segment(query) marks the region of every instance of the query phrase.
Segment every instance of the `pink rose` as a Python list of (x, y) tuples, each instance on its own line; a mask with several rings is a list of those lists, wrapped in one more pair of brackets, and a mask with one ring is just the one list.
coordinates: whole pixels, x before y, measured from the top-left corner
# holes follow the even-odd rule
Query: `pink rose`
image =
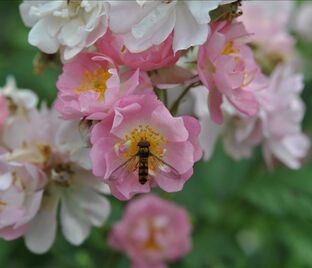
[(127, 66), (134, 69), (140, 68), (142, 70), (147, 71), (157, 69), (164, 67), (170, 66), (176, 63), (180, 56), (179, 52), (174, 53), (172, 48), (173, 36), (171, 35), (163, 42), (161, 44), (152, 46), (152, 47), (142, 52), (137, 53), (133, 53), (128, 50), (125, 45), (123, 41), (122, 37), (115, 35), (109, 31), (96, 43), (98, 51), (112, 58), (116, 64), (123, 65)]
[(189, 252), (191, 247), (191, 237), (190, 239), (191, 227), (190, 222), (186, 210), (170, 202), (163, 200), (156, 196), (152, 195), (148, 195), (130, 202), (127, 207), (122, 220), (114, 225), (108, 241), (112, 247), (125, 252), (133, 262), (133, 267), (138, 268), (148, 267), (155, 268), (166, 267), (166, 262), (173, 261), (179, 258)]
[[(285, 1), (244, 1), (242, 7), (243, 15), (238, 18), (239, 20), (243, 22), (248, 32), (253, 33), (251, 41), (267, 55), (275, 59), (280, 57), (283, 60), (288, 59), (294, 53), (295, 40), (289, 32), (288, 26), (291, 21), (291, 14), (294, 8), (295, 2), (293, 1)], [(271, 23), (273, 19), (275, 23)]]
[[(105, 119), (99, 123), (92, 129), (91, 136), (91, 142), (93, 145), (91, 151), (91, 157), (93, 164), (93, 171), (96, 176), (103, 177), (104, 181), (108, 183), (114, 196), (122, 200), (130, 199), (135, 194), (141, 192), (149, 192), (151, 188), (157, 186), (168, 192), (173, 192), (181, 190), (185, 182), (189, 179), (192, 174), (194, 161), (195, 162), (201, 158), (202, 153), (197, 140), (200, 131), (200, 127), (197, 121), (193, 118), (188, 116), (178, 117), (173, 117), (161, 101), (157, 100), (156, 96), (149, 94), (144, 95), (135, 95), (124, 97), (119, 101)], [(148, 174), (143, 179), (148, 180), (144, 183), (139, 182), (138, 170), (141, 170), (137, 167), (139, 144), (140, 141), (147, 142), (149, 151), (152, 155), (148, 156)], [(124, 164), (128, 159), (132, 159), (128, 163)]]
[(254, 92), (265, 87), (265, 80), (261, 72), (259, 67), (254, 60), (251, 49), (246, 45), (238, 41), (239, 38), (249, 35), (241, 22), (228, 23), (222, 22), (213, 25), (213, 32), (205, 43), (200, 47), (198, 55), (198, 73), (200, 78), (203, 83), (209, 90), (209, 98), (208, 105), (212, 119), (217, 123), (223, 123), (223, 117), (221, 109), (222, 99), (224, 95), (233, 105), (236, 109), (248, 116), (254, 116), (258, 111), (259, 105)]
[(23, 164), (16, 162), (8, 162), (5, 158), (5, 154), (0, 155), (0, 237), (9, 240), (15, 239), (23, 235), (27, 231), (29, 222), (36, 216), (40, 206), (43, 194), (43, 187), (46, 182), (46, 176), (37, 168), (30, 164)]
[(132, 73), (132, 76), (128, 77), (127, 81), (121, 81), (118, 72), (111, 59), (96, 53), (81, 53), (72, 61), (63, 66), (63, 73), (61, 74), (57, 83), (58, 92), (58, 96), (55, 107), (65, 119), (79, 119), (86, 117), (89, 119), (102, 119), (118, 98), (124, 95), (131, 94), (135, 90), (139, 83), (140, 73), (138, 70)]
[(273, 158), (276, 158), (290, 168), (295, 169), (299, 169), (302, 164), (302, 159), (307, 156), (311, 144), (309, 137), (302, 132), (301, 126), (305, 111), (305, 106), (300, 96), (304, 86), (303, 79), (303, 75), (299, 73), (294, 73), (292, 69), (288, 66), (284, 66), (280, 65), (275, 69), (270, 78), (268, 93), (271, 94), (270, 98), (275, 100), (273, 107), (268, 107), (260, 115), (262, 121), (264, 138), (263, 147), (264, 156), (267, 164), (271, 169), (273, 166)]

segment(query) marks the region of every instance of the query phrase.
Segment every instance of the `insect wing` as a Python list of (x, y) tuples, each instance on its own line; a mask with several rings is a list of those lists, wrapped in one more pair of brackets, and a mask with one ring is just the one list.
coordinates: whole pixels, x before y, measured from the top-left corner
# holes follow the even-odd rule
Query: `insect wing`
[(152, 153), (150, 157), (157, 163), (156, 166), (155, 172), (156, 174), (160, 174), (165, 177), (173, 179), (180, 179), (181, 177), (180, 173), (172, 166), (165, 162), (161, 159), (153, 154)]
[(112, 172), (108, 178), (109, 181), (113, 181), (119, 179), (119, 178), (128, 174), (129, 175), (137, 169), (138, 167), (139, 158), (135, 155), (124, 162), (115, 169)]
[(82, 118), (84, 119), (80, 120), (78, 127), (79, 131), (79, 133), (83, 142), (85, 146), (86, 147), (91, 147), (90, 140), (90, 129), (92, 125), (92, 121), (85, 119), (87, 118)]

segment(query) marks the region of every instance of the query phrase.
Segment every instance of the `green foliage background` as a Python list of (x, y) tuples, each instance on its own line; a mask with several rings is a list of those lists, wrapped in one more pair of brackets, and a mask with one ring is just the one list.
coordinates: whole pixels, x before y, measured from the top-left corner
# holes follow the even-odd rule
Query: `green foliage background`
[[(218, 268), (229, 267), (283, 267), (287, 268), (312, 267), (312, 160), (310, 156), (301, 170), (294, 172), (278, 164), (274, 172), (268, 172), (265, 167), (259, 149), (255, 151), (253, 159), (236, 162), (227, 157), (219, 145), (212, 160), (207, 163), (198, 163), (193, 177), (186, 185), (182, 192), (173, 194), (158, 193), (165, 198), (175, 201), (189, 210), (193, 223), (193, 251), (177, 263), (169, 267), (195, 268), (208, 267)], [(0, 240), (0, 268), (62, 268), (129, 267), (129, 260), (121, 254), (109, 248), (106, 244), (107, 234), (112, 223), (121, 218), (124, 203), (111, 198), (113, 211), (108, 223), (102, 229), (93, 229), (92, 234), (82, 246), (74, 247), (68, 244), (60, 234), (53, 248), (46, 255), (35, 255), (27, 251), (22, 239), (10, 242)], [(36, 76), (33, 71), (32, 61), (38, 50), (27, 43), (28, 29), (22, 24), (18, 11), (18, 1), (2, 1), (0, 3), (0, 86), (4, 85), (6, 76), (10, 74), (15, 76), (19, 87), (32, 89), (44, 100), (51, 103), (55, 96), (55, 84), (59, 70), (49, 68), (42, 76)], [(312, 137), (312, 68), (312, 45), (299, 40), (298, 47), (307, 60), (306, 77), (306, 86), (303, 97), (307, 107), (304, 128), (308, 135)]]

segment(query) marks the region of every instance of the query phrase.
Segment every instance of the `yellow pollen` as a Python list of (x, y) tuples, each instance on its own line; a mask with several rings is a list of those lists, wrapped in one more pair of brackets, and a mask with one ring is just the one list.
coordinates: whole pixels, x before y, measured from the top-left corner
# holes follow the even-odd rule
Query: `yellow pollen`
[(48, 164), (52, 156), (52, 147), (51, 149), (50, 145), (46, 144), (37, 144), (37, 147), (39, 151), (42, 158), (41, 161), (43, 166), (49, 165)]
[(2, 206), (6, 206), (7, 204), (5, 201), (1, 200), (0, 201), (0, 208)]
[(225, 45), (221, 53), (221, 54), (226, 55), (237, 53), (239, 52), (239, 50), (234, 48), (234, 42), (232, 41), (228, 41)]
[[(165, 150), (164, 146), (166, 142), (165, 137), (148, 125), (140, 125), (133, 129), (130, 133), (125, 135), (124, 139), (115, 145), (115, 150), (121, 152), (122, 156), (126, 159), (130, 158), (137, 154), (138, 150), (138, 143), (142, 140), (148, 141), (150, 145), (149, 149), (151, 153), (160, 158), (164, 156), (166, 150)], [(156, 163), (153, 163), (151, 158), (149, 158), (149, 166), (152, 170), (154, 166), (155, 168)], [(122, 148), (125, 147), (125, 149)]]
[(105, 96), (105, 92), (107, 88), (106, 81), (112, 76), (108, 71), (101, 68), (100, 68), (95, 71), (92, 72), (88, 70), (86, 70), (84, 76), (81, 86), (75, 88), (75, 91), (79, 94), (83, 93), (83, 92), (92, 90), (93, 91), (100, 94), (98, 98), (99, 101), (103, 101)]
[[(225, 55), (236, 54), (239, 53), (239, 50), (235, 48), (234, 47), (234, 42), (232, 41), (228, 41), (225, 45), (222, 51), (222, 54)], [(249, 85), (253, 80), (254, 78), (254, 74), (249, 72), (245, 72), (241, 86), (241, 87), (245, 87)], [(234, 59), (236, 64), (238, 65), (241, 63), (241, 59), (240, 57), (236, 55), (236, 56), (234, 55)]]
[(162, 248), (157, 241), (156, 237), (158, 233), (159, 234), (163, 234), (165, 233), (165, 229), (163, 228), (156, 227), (152, 220), (151, 219), (148, 223), (149, 234), (148, 238), (144, 243), (142, 247), (145, 250), (149, 250), (156, 251), (162, 250)]

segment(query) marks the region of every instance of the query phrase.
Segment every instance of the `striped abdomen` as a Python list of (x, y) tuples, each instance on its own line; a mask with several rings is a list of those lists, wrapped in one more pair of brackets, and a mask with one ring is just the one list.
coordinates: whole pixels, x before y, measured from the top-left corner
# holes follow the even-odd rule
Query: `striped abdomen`
[(143, 185), (147, 182), (148, 178), (148, 159), (150, 155), (150, 153), (149, 149), (150, 143), (149, 142), (145, 140), (141, 140), (138, 144), (139, 149), (137, 155), (139, 158), (139, 165), (138, 170), (139, 182)]
[(139, 178), (139, 182), (143, 185), (147, 182), (148, 178), (148, 157), (140, 157), (139, 160), (138, 174)]

